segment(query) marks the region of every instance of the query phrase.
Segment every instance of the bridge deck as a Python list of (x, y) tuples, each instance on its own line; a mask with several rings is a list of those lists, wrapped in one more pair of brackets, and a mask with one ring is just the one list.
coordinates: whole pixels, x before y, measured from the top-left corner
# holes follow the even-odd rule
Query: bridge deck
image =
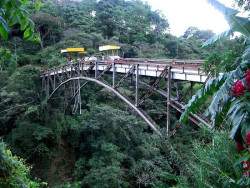
[[(198, 82), (203, 83), (207, 80), (207, 76), (202, 71), (201, 65), (203, 61), (201, 60), (163, 60), (133, 59), (126, 59), (123, 61), (108, 62), (106, 61), (90, 61), (84, 62), (79, 64), (79, 63), (68, 64), (47, 70), (43, 73), (46, 77), (48, 73), (51, 75), (60, 74), (64, 71), (70, 72), (77, 68), (81, 71), (89, 70), (90, 68), (94, 71), (104, 71), (108, 64), (112, 63), (114, 64), (108, 72), (113, 72), (114, 68), (116, 73), (121, 73), (125, 74), (131, 69), (133, 65), (138, 65), (138, 74), (142, 76), (158, 77), (165, 68), (166, 66), (171, 68), (171, 78), (175, 80), (182, 80)], [(94, 62), (96, 64), (91, 68), (91, 66)], [(167, 74), (165, 77), (167, 78)]]

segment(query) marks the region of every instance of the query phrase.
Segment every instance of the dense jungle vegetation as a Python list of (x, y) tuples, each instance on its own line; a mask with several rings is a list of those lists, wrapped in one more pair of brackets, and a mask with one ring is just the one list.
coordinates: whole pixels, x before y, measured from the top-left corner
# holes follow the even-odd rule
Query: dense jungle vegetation
[[(204, 68), (206, 73), (216, 77), (221, 72), (229, 73), (237, 68), (247, 56), (243, 55), (248, 38), (241, 36), (202, 48), (202, 44), (215, 35), (211, 30), (200, 30), (194, 26), (190, 26), (181, 37), (175, 37), (168, 32), (171, 28), (166, 17), (159, 11), (153, 11), (150, 5), (139, 0), (81, 0), (77, 1), (69, 0), (1, 0), (0, 5), (0, 110), (0, 187), (144, 187), (246, 187), (250, 184), (249, 175), (249, 154), (247, 148), (250, 144), (250, 137), (244, 141), (249, 129), (249, 94), (242, 97), (242, 86), (240, 92), (235, 90), (235, 98), (242, 99), (237, 101), (245, 111), (241, 111), (241, 120), (235, 129), (235, 135), (243, 134), (235, 139), (238, 143), (237, 148), (234, 140), (228, 137), (231, 127), (230, 122), (222, 115), (230, 112), (220, 111), (220, 125), (211, 130), (188, 121), (182, 124), (173, 139), (165, 141), (151, 131), (142, 119), (112, 93), (98, 85), (90, 84), (86, 86), (81, 94), (83, 114), (72, 114), (71, 103), (59, 94), (53, 99), (47, 102), (45, 94), (41, 87), (40, 72), (47, 68), (68, 63), (67, 56), (63, 56), (59, 51), (68, 47), (84, 47), (89, 54), (100, 58), (99, 46), (111, 44), (121, 46), (121, 56), (125, 58), (158, 58), (181, 59), (207, 59)], [(166, 122), (166, 99), (157, 94), (153, 93), (142, 107), (149, 116), (157, 123), (161, 132), (165, 132)], [(171, 108), (171, 130), (177, 124), (181, 114)], [(198, 112), (204, 113), (214, 96), (205, 96), (199, 99), (205, 101)], [(238, 0), (234, 2), (246, 11), (250, 11), (248, 1)], [(249, 90), (250, 72), (241, 78)], [(181, 82), (179, 86), (183, 94), (191, 83)], [(129, 88), (123, 87), (119, 90), (129, 96), (135, 95)], [(195, 92), (205, 87), (197, 83), (194, 87)], [(211, 95), (221, 87), (212, 85)], [(160, 82), (161, 88), (166, 89), (166, 81)], [(184, 100), (185, 104), (191, 98), (190, 94)], [(240, 125), (243, 131), (237, 132)], [(244, 68), (249, 68), (249, 61)], [(245, 143), (247, 149), (242, 148)], [(146, 91), (144, 87), (140, 91)]]

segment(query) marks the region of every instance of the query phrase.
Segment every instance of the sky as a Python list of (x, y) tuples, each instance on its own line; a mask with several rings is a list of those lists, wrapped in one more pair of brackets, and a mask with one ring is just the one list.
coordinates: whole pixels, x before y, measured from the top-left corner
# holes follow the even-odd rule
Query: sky
[[(218, 11), (214, 9), (211, 5), (207, 4), (206, 0), (141, 0), (147, 3), (152, 6), (152, 10), (161, 10), (168, 20), (170, 27), (170, 33), (174, 35), (179, 37), (179, 36), (183, 35), (189, 26), (196, 26), (201, 30), (205, 30), (210, 29), (216, 34), (224, 31), (230, 28), (229, 27), (222, 14)], [(218, 0), (229, 7), (233, 4), (233, 0)]]

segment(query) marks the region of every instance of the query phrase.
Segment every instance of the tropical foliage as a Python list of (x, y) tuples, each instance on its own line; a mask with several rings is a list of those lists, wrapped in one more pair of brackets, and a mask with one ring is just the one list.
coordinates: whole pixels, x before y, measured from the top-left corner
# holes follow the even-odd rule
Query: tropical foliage
[[(60, 54), (60, 49), (83, 46), (90, 55), (100, 55), (97, 48), (102, 45), (112, 44), (121, 46), (121, 56), (126, 57), (199, 59), (208, 58), (208, 62), (204, 65), (209, 74), (212, 69), (215, 76), (222, 71), (228, 72), (218, 78), (210, 81), (207, 86), (194, 97), (188, 108), (184, 117), (191, 111), (194, 105), (199, 106), (203, 103), (208, 104), (215, 92), (221, 92), (221, 86), (228, 91), (228, 96), (223, 94), (223, 98), (218, 99), (209, 112), (214, 117), (216, 126), (221, 128), (221, 122), (228, 124), (225, 118), (226, 113), (234, 119), (245, 118), (248, 112), (248, 103), (247, 86), (240, 83), (248, 84), (249, 76), (242, 78), (248, 65), (247, 60), (242, 64), (242, 59), (246, 60), (247, 54), (242, 56), (244, 41), (242, 37), (221, 43), (215, 47), (200, 48), (203, 42), (215, 35), (209, 30), (200, 30), (196, 27), (190, 26), (182, 37), (176, 37), (168, 33), (169, 27), (168, 21), (160, 11), (153, 11), (149, 5), (139, 0), (126, 1), (122, 0), (83, 0), (79, 1), (63, 0), (48, 0), (34, 1), (5, 0), (0, 2), (0, 12), (1, 20), (0, 25), (2, 29), (0, 44), (2, 49), (0, 77), (0, 136), (7, 145), (1, 144), (1, 168), (0, 172), (4, 172), (4, 177), (0, 176), (0, 182), (9, 182), (16, 186), (44, 186), (35, 177), (47, 182), (49, 187), (199, 187), (219, 187), (223, 185), (227, 186), (248, 185), (244, 173), (249, 155), (247, 151), (248, 145), (244, 136), (248, 130), (242, 129), (243, 121), (238, 130), (243, 130), (243, 136), (240, 142), (242, 150), (238, 154), (233, 142), (226, 137), (228, 130), (227, 125), (220, 133), (212, 132), (208, 133), (201, 128), (187, 121), (180, 127), (173, 140), (163, 140), (153, 134), (143, 121), (123, 103), (107, 90), (95, 85), (86, 85), (81, 93), (82, 105), (82, 114), (72, 114), (69, 102), (60, 91), (48, 102), (45, 99), (45, 94), (41, 87), (40, 72), (45, 68), (56, 66), (67, 63), (67, 58)], [(166, 110), (165, 99), (154, 92), (142, 106), (145, 111), (159, 126), (164, 132), (166, 124)], [(177, 124), (180, 113), (171, 108), (171, 124)], [(133, 91), (121, 86), (120, 91), (131, 97), (135, 95)], [(190, 84), (185, 82), (177, 84), (183, 94)], [(234, 83), (239, 79), (243, 80), (235, 85), (235, 98), (231, 95)], [(228, 105), (224, 107), (222, 101), (229, 97)], [(167, 89), (164, 80), (159, 83), (162, 88)], [(196, 84), (193, 90), (197, 90), (203, 86)], [(219, 101), (217, 113), (213, 110)], [(16, 155), (21, 157), (15, 157), (11, 154), (10, 150)], [(28, 162), (34, 168), (27, 168)], [(246, 106), (241, 111), (238, 106)], [(210, 144), (214, 137), (215, 145)], [(243, 175), (241, 182), (236, 181)], [(145, 88), (139, 88), (143, 94)], [(129, 80), (123, 85), (130, 85)], [(17, 172), (21, 178), (16, 179)], [(39, 39), (40, 44), (33, 41)], [(239, 138), (237, 130), (235, 137)], [(244, 163), (243, 166), (234, 164)], [(13, 25), (9, 23), (14, 19)], [(238, 113), (245, 114), (241, 117)], [(184, 97), (185, 102), (189, 101)]]
[[(202, 46), (206, 46), (224, 38), (237, 31), (244, 35), (245, 39), (245, 51), (240, 58), (240, 65), (237, 61), (235, 64), (239, 64), (237, 68), (228, 72), (224, 68), (225, 73), (214, 79), (209, 80), (205, 87), (198, 91), (184, 108), (185, 110), (180, 119), (181, 121), (185, 121), (190, 112), (195, 112), (201, 105), (204, 100), (206, 100), (209, 95), (215, 95), (207, 111), (207, 115), (210, 115), (212, 121), (215, 127), (222, 127), (223, 125), (230, 126), (231, 130), (230, 136), (239, 144), (245, 144), (245, 139), (250, 131), (249, 120), (250, 122), (250, 102), (249, 98), (250, 92), (249, 88), (250, 60), (249, 46), (250, 38), (250, 22), (248, 18), (244, 18), (237, 16), (238, 11), (226, 7), (222, 4), (215, 0), (208, 0), (209, 3), (223, 13), (230, 26), (229, 30), (213, 37), (205, 42)], [(249, 165), (247, 155), (239, 162), (246, 161), (244, 169), (249, 169)], [(249, 175), (246, 171), (247, 183), (245, 184), (249, 184)]]
[(0, 186), (3, 187), (27, 187), (34, 188), (39, 187), (42, 185), (46, 185), (46, 183), (41, 183), (41, 184), (34, 181), (30, 180), (30, 171), (32, 167), (29, 163), (25, 164), (27, 163), (22, 159), (21, 159), (16, 156), (12, 155), (12, 152), (6, 148), (6, 144), (2, 142), (0, 142)]

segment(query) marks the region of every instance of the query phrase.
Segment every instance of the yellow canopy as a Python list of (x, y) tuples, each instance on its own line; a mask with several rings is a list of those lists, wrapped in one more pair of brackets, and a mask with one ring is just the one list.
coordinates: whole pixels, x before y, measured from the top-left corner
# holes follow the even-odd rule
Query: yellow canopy
[(84, 51), (84, 48), (67, 48), (66, 51), (69, 52), (80, 52)]
[(99, 47), (99, 51), (113, 50), (117, 50), (121, 48), (119, 46), (105, 45), (107, 46), (103, 46)]
[(89, 52), (85, 51), (82, 51), (78, 53), (82, 54), (87, 54)]
[(76, 52), (84, 54), (89, 53), (86, 51), (84, 51), (84, 48), (68, 48), (60, 51), (62, 52), (60, 53), (71, 52)]

